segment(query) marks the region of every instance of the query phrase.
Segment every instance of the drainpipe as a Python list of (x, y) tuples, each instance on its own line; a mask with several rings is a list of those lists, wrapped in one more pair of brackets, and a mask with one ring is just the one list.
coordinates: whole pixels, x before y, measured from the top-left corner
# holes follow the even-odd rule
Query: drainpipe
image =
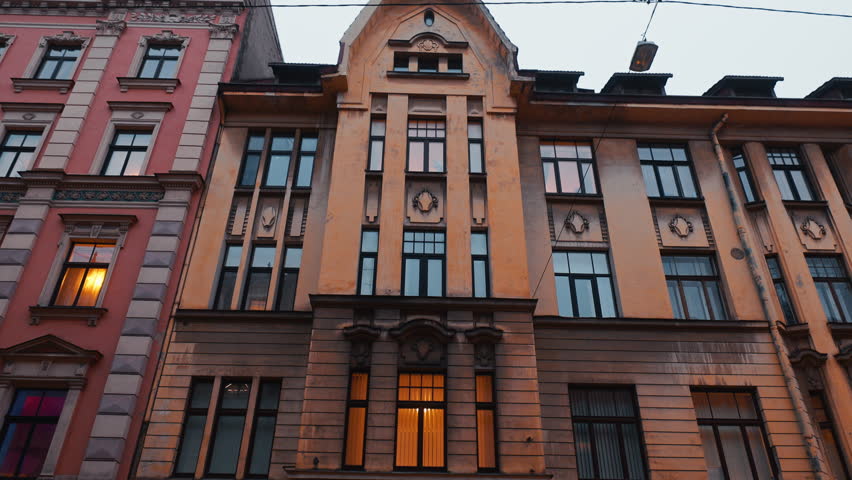
[(825, 463), (810, 417), (793, 368), (789, 358), (789, 352), (777, 326), (780, 320), (771, 305), (765, 284), (746, 230), (746, 224), (743, 214), (743, 207), (733, 188), (730, 174), (725, 164), (723, 151), (717, 135), (728, 119), (726, 112), (713, 127), (710, 136), (714, 149), (717, 162), (722, 173), (724, 183), (732, 210), (734, 220), (741, 245), (745, 253), (748, 266), (760, 299), (764, 315), (768, 319), (771, 336), (775, 346), (784, 379), (791, 398), (799, 425), (806, 441), (806, 449), (816, 480), (830, 480), (834, 477), (823, 468)]

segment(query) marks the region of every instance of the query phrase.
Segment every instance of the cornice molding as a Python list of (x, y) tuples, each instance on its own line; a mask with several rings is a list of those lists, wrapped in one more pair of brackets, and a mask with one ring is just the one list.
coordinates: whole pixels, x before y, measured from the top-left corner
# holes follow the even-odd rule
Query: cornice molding
[(107, 101), (110, 110), (115, 111), (146, 111), (167, 112), (173, 109), (173, 105), (171, 102), (140, 102), (118, 101)]
[(534, 312), (537, 299), (511, 298), (440, 297), (410, 297), (395, 295), (377, 295), (373, 296), (310, 294), (312, 308), (349, 308), (353, 309), (386, 308), (420, 312), (440, 312), (452, 310), (459, 311), (494, 312)]
[(64, 104), (56, 103), (38, 103), (16, 102), (5, 102), (0, 104), (0, 108), (5, 112), (23, 112), (56, 113), (62, 112), (65, 106)]

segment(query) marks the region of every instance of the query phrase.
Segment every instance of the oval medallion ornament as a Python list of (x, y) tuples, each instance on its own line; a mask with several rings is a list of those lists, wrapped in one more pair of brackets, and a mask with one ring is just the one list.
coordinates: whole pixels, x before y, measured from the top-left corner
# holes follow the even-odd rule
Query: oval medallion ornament
[(575, 234), (581, 234), (588, 229), (589, 225), (589, 221), (579, 213), (575, 211), (571, 211), (565, 220), (565, 226), (571, 230)]
[(669, 227), (672, 232), (681, 238), (686, 238), (693, 232), (694, 228), (692, 223), (682, 216), (677, 214), (670, 220)]
[(267, 206), (262, 210), (261, 217), (261, 223), (264, 228), (268, 230), (272, 228), (276, 220), (277, 212), (275, 208), (271, 206)]
[(432, 209), (436, 209), (438, 205), (438, 198), (429, 191), (425, 189), (418, 194), (414, 196), (413, 200), (413, 204), (414, 208), (422, 213), (429, 213)]
[(804, 233), (810, 237), (815, 240), (821, 240), (826, 234), (826, 228), (822, 225), (817, 222), (814, 218), (809, 216), (804, 221), (801, 225), (800, 228)]

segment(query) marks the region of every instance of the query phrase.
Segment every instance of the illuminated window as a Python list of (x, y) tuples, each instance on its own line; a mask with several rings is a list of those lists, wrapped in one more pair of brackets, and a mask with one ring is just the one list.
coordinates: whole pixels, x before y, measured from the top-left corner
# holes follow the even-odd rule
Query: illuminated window
[(445, 414), (446, 404), (444, 392), (444, 374), (400, 373), (398, 381), (398, 387), (395, 466), (400, 469), (443, 469), (445, 465)]
[(105, 175), (128, 176), (145, 174), (142, 170), (147, 151), (152, 135), (150, 131), (117, 130), (114, 134), (101, 174)]
[(242, 252), (242, 245), (227, 245), (220, 274), (216, 295), (214, 301), (214, 308), (219, 310), (230, 309), (236, 284), (238, 268), (240, 263)]
[(279, 281), (277, 310), (282, 311), (286, 311), (293, 310), (294, 306), (296, 292), (302, 255), (302, 248), (299, 246), (288, 246), (285, 251), (283, 264)]
[(469, 165), (469, 173), (484, 173), (483, 140), (483, 126), (481, 121), (477, 120), (472, 120), (468, 122)]
[(386, 121), (382, 118), (377, 118), (372, 120), (370, 130), (370, 144), (368, 164), (367, 170), (372, 171), (381, 171), (383, 168), (383, 159), (386, 130)]
[(364, 466), (364, 449), (366, 434), (366, 420), (368, 404), (368, 392), (369, 374), (365, 372), (351, 372), (350, 377), (349, 394), (347, 402), (346, 430), (345, 437), (344, 468), (359, 468)]
[(60, 283), (54, 295), (52, 304), (60, 306), (95, 306), (103, 287), (108, 268), (113, 257), (115, 248), (115, 244), (84, 243), (73, 243), (63, 267)]
[(436, 172), (441, 173), (445, 171), (444, 163), (446, 126), (444, 120), (410, 120), (408, 126), (408, 172)]
[(66, 390), (42, 390), (22, 389), (16, 391), (0, 434), (0, 477), (20, 479), (38, 477), (48, 452), (65, 400)]
[(638, 144), (638, 153), (642, 172), (646, 187), (647, 195), (651, 197), (678, 198), (698, 198), (698, 191), (694, 182), (692, 169), (687, 147), (683, 145), (655, 144)]
[(766, 153), (783, 200), (804, 201), (810, 201), (815, 199), (803, 164), (796, 149), (788, 148), (768, 148)]
[(36, 148), (41, 138), (42, 133), (37, 131), (8, 131), (0, 148), (0, 177), (19, 177), (19, 172), (29, 168)]
[(490, 374), (477, 374), (475, 380), (475, 393), (477, 425), (477, 447), (478, 467), (479, 471), (497, 471), (496, 443), (495, 425), (496, 419), (496, 402), (494, 396), (494, 377)]
[(592, 146), (589, 142), (541, 141), (540, 146), (540, 153), (544, 172), (545, 190), (549, 193), (596, 194), (597, 189), (593, 158)]
[(275, 254), (275, 247), (267, 245), (256, 245), (253, 249), (244, 293), (243, 310), (265, 310), (269, 291)]
[(59, 80), (68, 80), (72, 78), (77, 60), (82, 51), (82, 45), (50, 45), (47, 48), (35, 77), (36, 79)]
[(181, 52), (181, 47), (176, 45), (148, 45), (144, 55), (138, 75), (139, 78), (158, 79), (170, 79), (175, 78), (176, 73), (176, 69)]
[(375, 295), (375, 287), (377, 260), (378, 243), (379, 233), (377, 230), (364, 230), (362, 233), (360, 263), (358, 285), (358, 294), (363, 295)]

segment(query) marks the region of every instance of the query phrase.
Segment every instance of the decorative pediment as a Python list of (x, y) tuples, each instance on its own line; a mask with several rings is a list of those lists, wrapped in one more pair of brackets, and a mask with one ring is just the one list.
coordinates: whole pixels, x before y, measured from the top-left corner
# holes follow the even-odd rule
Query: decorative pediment
[(17, 358), (32, 358), (34, 357), (67, 360), (85, 360), (92, 362), (101, 358), (102, 356), (98, 351), (85, 349), (53, 335), (49, 334), (4, 349), (0, 349), (0, 358), (4, 359)]
[(399, 342), (399, 365), (404, 368), (419, 367), (446, 367), (446, 345), (455, 335), (456, 331), (448, 328), (435, 321), (426, 319), (413, 319), (400, 326), (389, 331), (390, 336)]
[(482, 344), (493, 344), (498, 343), (501, 339), (503, 334), (503, 330), (492, 327), (479, 327), (471, 329), (465, 331), (465, 335), (469, 342), (475, 345)]
[(86, 37), (82, 37), (76, 34), (72, 31), (64, 31), (58, 35), (42, 37), (40, 44), (41, 46), (52, 45), (75, 45), (84, 43), (87, 39)]
[(352, 342), (366, 342), (370, 343), (376, 340), (381, 335), (381, 329), (364, 325), (352, 325), (354, 326), (344, 327), (343, 334), (346, 339)]
[(452, 41), (437, 33), (431, 32), (422, 32), (414, 35), (408, 39), (392, 39), (388, 41), (389, 46), (404, 47), (416, 47), (418, 51), (429, 53), (434, 53), (440, 48), (451, 49), (468, 48), (468, 42), (464, 41)]
[(0, 354), (3, 364), (0, 374), (0, 380), (16, 382), (26, 382), (37, 381), (41, 384), (54, 384), (68, 387), (73, 386), (82, 386), (85, 382), (86, 373), (90, 365), (103, 357), (99, 352), (82, 348), (58, 337), (49, 334), (0, 350)]

